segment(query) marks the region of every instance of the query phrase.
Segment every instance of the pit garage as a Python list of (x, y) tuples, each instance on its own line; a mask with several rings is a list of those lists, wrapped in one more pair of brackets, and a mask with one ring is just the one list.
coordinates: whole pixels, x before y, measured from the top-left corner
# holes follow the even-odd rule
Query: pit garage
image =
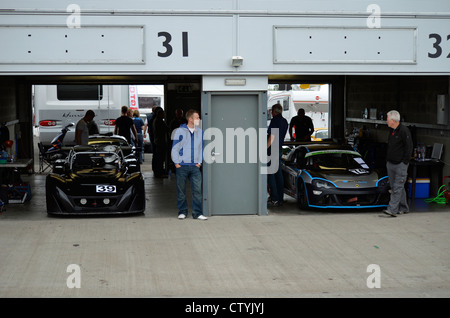
[[(183, 9), (183, 4), (171, 4), (168, 9), (140, 8), (128, 9), (119, 4), (112, 11), (96, 3), (55, 8), (44, 2), (40, 9), (32, 9), (20, 2), (3, 3), (4, 9), (1, 13), (4, 23), (0, 28), (0, 41), (8, 44), (0, 55), (1, 122), (4, 133), (13, 144), (8, 150), (3, 146), (9, 157), (25, 164), (35, 156), (37, 146), (33, 140), (33, 106), (32, 85), (92, 84), (103, 85), (160, 84), (164, 86), (167, 122), (172, 119), (176, 108), (200, 110), (204, 129), (221, 126), (220, 130), (246, 128), (257, 129), (259, 138), (267, 125), (267, 102), (271, 94), (270, 87), (284, 87), (320, 84), (328, 85), (328, 131), (331, 138), (356, 145), (372, 166), (383, 166), (383, 146), (386, 141), (385, 115), (389, 110), (396, 109), (402, 114), (402, 120), (413, 132), (415, 148), (430, 149), (436, 144), (444, 146), (440, 160), (445, 161), (445, 151), (448, 147), (449, 125), (448, 95), (449, 87), (447, 48), (444, 41), (448, 16), (445, 4), (439, 1), (433, 14), (425, 14), (418, 3), (414, 15), (405, 14), (399, 5), (367, 6), (342, 14), (332, 9), (318, 12), (312, 8), (306, 10), (291, 3), (291, 11), (281, 11), (264, 1), (265, 11), (256, 10), (241, 2), (233, 3), (226, 9)], [(266, 177), (260, 174), (263, 162), (236, 164), (233, 158), (230, 163), (204, 165), (204, 209), (206, 214), (266, 214)], [(434, 177), (431, 186), (431, 195), (436, 195), (442, 181)], [(25, 173), (35, 173), (34, 165), (18, 166)], [(449, 173), (445, 166), (437, 175), (444, 176)], [(222, 194), (228, 191), (233, 198), (232, 202)], [(207, 24), (215, 25), (214, 30), (203, 27)], [(247, 182), (235, 182), (240, 178)]]
[[(404, 218), (380, 218), (377, 211), (359, 213), (301, 210), (291, 197), (278, 210), (267, 209), (267, 163), (254, 154), (263, 152), (267, 134), (268, 104), (277, 91), (289, 96), (293, 90), (315, 92), (312, 87), (327, 87), (327, 107), (319, 95), (302, 104), (325, 118), (329, 139), (354, 146), (370, 166), (384, 168), (387, 136), (386, 113), (395, 108), (402, 116), (402, 123), (411, 129), (416, 150), (423, 149), (425, 158), (438, 157), (438, 163), (412, 160), (410, 178), (429, 180), (428, 199), (437, 196), (445, 175), (449, 175), (450, 119), (449, 111), (450, 75), (448, 30), (450, 11), (449, 1), (437, 0), (431, 3), (404, 1), (355, 2), (350, 0), (330, 1), (259, 1), (256, 9), (254, 1), (107, 1), (52, 1), (3, 0), (0, 6), (0, 118), (2, 156), (0, 166), (2, 188), (13, 191), (14, 200), (1, 207), (0, 296), (5, 297), (288, 297), (344, 296), (353, 297), (448, 297), (450, 286), (448, 271), (448, 221), (446, 204), (429, 203), (412, 196), (412, 213)], [(33, 85), (163, 85), (166, 122), (172, 119), (177, 108), (199, 110), (203, 129), (211, 132), (204, 151), (202, 206), (208, 222), (176, 219), (176, 184), (174, 176), (154, 179), (151, 164), (152, 153), (146, 153), (142, 171), (145, 183), (145, 213), (129, 217), (52, 217), (46, 215), (46, 172), (42, 172), (36, 136)], [(193, 303), (183, 307), (183, 313), (196, 307)], [(179, 314), (179, 306), (163, 308)], [(237, 306), (223, 305), (235, 314)], [(244, 135), (242, 147), (234, 142)], [(378, 273), (383, 272), (381, 290)]]

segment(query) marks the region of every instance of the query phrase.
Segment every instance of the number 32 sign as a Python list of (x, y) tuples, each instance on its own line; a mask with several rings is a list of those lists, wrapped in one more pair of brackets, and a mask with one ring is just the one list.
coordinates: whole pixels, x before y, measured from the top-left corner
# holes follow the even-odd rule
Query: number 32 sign
[[(433, 34), (429, 34), (429, 38), (432, 39), (434, 39), (433, 47), (435, 50), (435, 51), (431, 53), (429, 51), (428, 56), (430, 58), (437, 58), (441, 56), (442, 54), (442, 49), (441, 45), (442, 39), (441, 35), (440, 35), (436, 33), (431, 33)], [(446, 36), (447, 41), (450, 40), (450, 34)], [(446, 57), (446, 58), (450, 58), (450, 52)]]

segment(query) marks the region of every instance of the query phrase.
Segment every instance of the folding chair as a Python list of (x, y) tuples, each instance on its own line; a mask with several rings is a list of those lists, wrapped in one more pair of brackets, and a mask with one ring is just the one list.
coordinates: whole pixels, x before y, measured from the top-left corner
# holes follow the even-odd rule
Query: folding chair
[(47, 170), (51, 171), (53, 166), (49, 159), (45, 149), (42, 143), (40, 142), (38, 143), (39, 153), (39, 173), (43, 173), (47, 171)]

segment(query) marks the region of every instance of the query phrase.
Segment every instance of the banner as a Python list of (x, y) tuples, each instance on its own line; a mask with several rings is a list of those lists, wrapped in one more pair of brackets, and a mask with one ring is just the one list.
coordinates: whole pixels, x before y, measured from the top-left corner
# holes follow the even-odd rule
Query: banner
[(139, 109), (138, 94), (137, 86), (135, 85), (129, 85), (129, 106), (131, 110)]

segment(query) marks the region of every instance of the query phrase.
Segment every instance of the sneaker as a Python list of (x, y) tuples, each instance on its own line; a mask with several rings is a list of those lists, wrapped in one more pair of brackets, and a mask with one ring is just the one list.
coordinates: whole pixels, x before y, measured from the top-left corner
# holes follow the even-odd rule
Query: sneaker
[(208, 218), (207, 217), (203, 215), (200, 215), (194, 219), (203, 220), (207, 220)]
[(274, 207), (281, 206), (280, 202), (276, 201), (269, 200), (267, 203), (267, 207)]
[(396, 217), (397, 215), (387, 210), (383, 210), (382, 212), (387, 215), (391, 216), (392, 217)]
[(181, 213), (181, 214), (178, 215), (178, 219), (185, 219), (186, 218), (186, 214)]

